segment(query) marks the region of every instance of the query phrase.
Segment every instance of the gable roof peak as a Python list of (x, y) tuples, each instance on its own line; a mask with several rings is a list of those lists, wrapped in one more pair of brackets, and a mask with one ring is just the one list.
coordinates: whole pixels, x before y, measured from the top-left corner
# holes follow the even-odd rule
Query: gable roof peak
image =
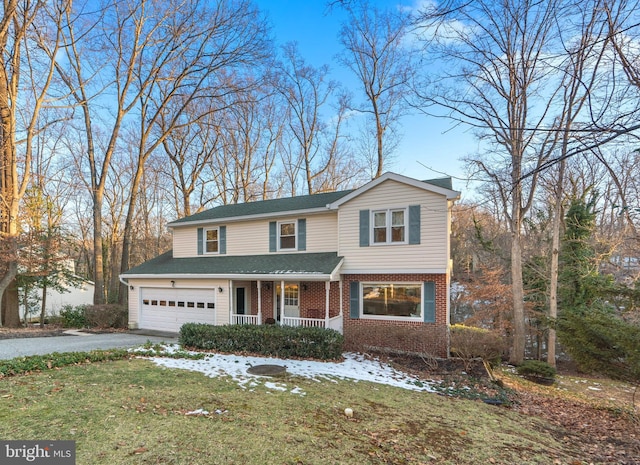
[(385, 172), (379, 177), (374, 179), (368, 183), (340, 198), (327, 207), (334, 209), (367, 191), (386, 181), (391, 180), (418, 188), (444, 196), (448, 200), (455, 200), (460, 198), (460, 192), (456, 191), (451, 188), (451, 178), (442, 178), (423, 181), (419, 180), (392, 172)]

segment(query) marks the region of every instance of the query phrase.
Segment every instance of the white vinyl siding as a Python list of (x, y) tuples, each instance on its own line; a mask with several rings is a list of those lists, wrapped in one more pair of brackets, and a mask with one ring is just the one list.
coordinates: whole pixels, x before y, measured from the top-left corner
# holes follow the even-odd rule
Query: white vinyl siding
[(198, 255), (198, 246), (197, 227), (191, 228), (177, 228), (173, 229), (173, 254), (174, 258), (194, 257)]
[[(409, 272), (446, 272), (449, 265), (449, 225), (448, 202), (444, 196), (424, 191), (416, 187), (405, 185), (392, 180), (388, 180), (340, 206), (338, 219), (340, 228), (338, 255), (346, 257), (341, 273), (384, 272), (404, 273)], [(420, 205), (420, 244), (379, 244), (362, 247), (360, 243), (360, 210), (378, 211), (387, 209), (392, 210), (411, 205)]]
[[(226, 223), (226, 254), (239, 256), (252, 255), (261, 255), (269, 253), (269, 221), (295, 221), (299, 218), (306, 218), (306, 248), (305, 253), (324, 252), (336, 251), (338, 246), (337, 217), (336, 211), (321, 214), (307, 215), (302, 214), (295, 216), (258, 220)], [(173, 228), (173, 253), (175, 258), (192, 257), (197, 257), (197, 226)], [(295, 253), (296, 250), (287, 251), (283, 253)], [(206, 225), (201, 227), (206, 229)]]

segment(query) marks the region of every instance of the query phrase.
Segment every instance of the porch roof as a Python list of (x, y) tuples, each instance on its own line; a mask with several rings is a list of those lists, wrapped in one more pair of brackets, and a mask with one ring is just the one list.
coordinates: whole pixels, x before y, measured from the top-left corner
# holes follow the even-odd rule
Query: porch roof
[(163, 277), (245, 279), (273, 280), (286, 279), (309, 280), (321, 280), (326, 281), (337, 280), (343, 258), (338, 256), (336, 252), (277, 254), (241, 256), (230, 256), (222, 255), (214, 256), (182, 258), (174, 258), (171, 250), (163, 254), (127, 271), (121, 275), (122, 279)]

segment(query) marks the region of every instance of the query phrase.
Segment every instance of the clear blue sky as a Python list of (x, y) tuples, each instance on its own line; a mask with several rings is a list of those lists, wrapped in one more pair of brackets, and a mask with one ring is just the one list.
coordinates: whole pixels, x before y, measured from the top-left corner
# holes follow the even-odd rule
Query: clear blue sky
[[(253, 0), (268, 17), (278, 45), (293, 41), (297, 42), (301, 53), (310, 65), (318, 67), (328, 63), (332, 72), (332, 78), (344, 84), (356, 95), (360, 96), (355, 78), (336, 61), (335, 57), (341, 50), (337, 35), (345, 15), (338, 6), (328, 10), (327, 0)], [(452, 124), (446, 120), (417, 115), (403, 118), (401, 126), (402, 141), (395, 153), (394, 164), (387, 169), (406, 175), (422, 179), (441, 177), (442, 173), (461, 178), (465, 177), (463, 163), (459, 160), (464, 156), (477, 150), (477, 144), (472, 135), (461, 128), (452, 129)], [(410, 6), (415, 3), (411, 1), (375, 0), (380, 7)], [(465, 182), (454, 178), (454, 188), (463, 191), (463, 197), (468, 197), (471, 192), (466, 192)], [(421, 164), (431, 167), (437, 171), (431, 171)]]

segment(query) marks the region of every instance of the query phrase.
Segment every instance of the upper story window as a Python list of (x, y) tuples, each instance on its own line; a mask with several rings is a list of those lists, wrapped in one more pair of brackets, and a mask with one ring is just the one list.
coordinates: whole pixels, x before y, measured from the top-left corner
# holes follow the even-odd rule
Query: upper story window
[(373, 221), (372, 222), (372, 244), (406, 243), (406, 232), (407, 228), (406, 221), (407, 217), (406, 213), (406, 209), (390, 209), (386, 210), (377, 210), (372, 212)]
[(216, 254), (220, 252), (219, 245), (219, 228), (210, 228), (204, 230), (204, 249), (205, 253), (210, 254)]
[(278, 246), (279, 250), (296, 250), (296, 221), (289, 221), (285, 222), (278, 222)]

